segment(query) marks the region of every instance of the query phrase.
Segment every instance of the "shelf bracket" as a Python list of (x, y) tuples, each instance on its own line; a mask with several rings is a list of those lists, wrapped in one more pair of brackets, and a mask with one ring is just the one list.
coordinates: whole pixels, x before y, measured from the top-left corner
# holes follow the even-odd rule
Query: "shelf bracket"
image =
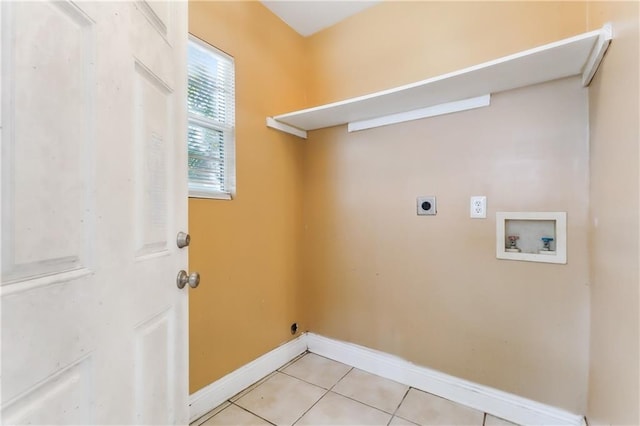
[(440, 104), (428, 107), (384, 116), (371, 119), (352, 122), (348, 123), (348, 131), (351, 132), (400, 123), (414, 120), (442, 115), (488, 106), (490, 105), (490, 93), (482, 96), (467, 99)]
[(588, 86), (593, 78), (596, 72), (613, 37), (613, 32), (611, 24), (607, 23), (602, 28), (600, 34), (582, 71), (582, 83), (584, 87)]
[(303, 139), (307, 139), (307, 132), (303, 130), (297, 128), (283, 123), (278, 121), (271, 117), (266, 117), (266, 126), (283, 132), (288, 133)]

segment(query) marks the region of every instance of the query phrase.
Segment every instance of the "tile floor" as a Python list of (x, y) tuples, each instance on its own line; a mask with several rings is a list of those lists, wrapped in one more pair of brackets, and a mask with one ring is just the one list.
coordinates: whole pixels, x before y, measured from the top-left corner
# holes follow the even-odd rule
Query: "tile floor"
[(485, 413), (380, 377), (311, 353), (305, 353), (257, 383), (248, 388), (194, 422), (191, 426), (282, 425), (442, 425), (513, 426), (513, 424)]

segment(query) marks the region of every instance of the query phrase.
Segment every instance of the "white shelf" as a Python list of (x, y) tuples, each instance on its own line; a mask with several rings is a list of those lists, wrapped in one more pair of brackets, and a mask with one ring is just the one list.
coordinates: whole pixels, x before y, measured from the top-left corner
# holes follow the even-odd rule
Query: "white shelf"
[[(437, 106), (456, 102), (571, 76), (582, 75), (583, 85), (587, 86), (595, 73), (612, 38), (612, 27), (608, 24), (601, 29), (576, 36), (463, 69), (410, 84), (346, 100), (275, 116), (267, 119), (267, 126), (306, 138), (306, 131), (375, 119), (380, 118), (383, 125), (420, 118), (411, 112), (428, 108), (438, 110)], [(373, 126), (352, 125), (352, 130), (375, 127), (375, 121)], [(442, 113), (453, 112), (449, 106)], [(402, 113), (407, 113), (406, 119), (402, 120)], [(393, 116), (393, 120), (384, 120), (388, 116)], [(426, 116), (439, 115), (430, 113)]]

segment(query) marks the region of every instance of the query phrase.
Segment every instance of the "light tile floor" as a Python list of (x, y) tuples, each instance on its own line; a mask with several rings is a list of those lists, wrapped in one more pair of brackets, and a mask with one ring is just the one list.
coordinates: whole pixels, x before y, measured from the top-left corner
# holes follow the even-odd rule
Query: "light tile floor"
[(514, 426), (513, 424), (485, 413), (351, 367), (311, 353), (305, 353), (257, 383), (251, 386), (194, 422), (190, 426), (287, 425), (425, 425)]

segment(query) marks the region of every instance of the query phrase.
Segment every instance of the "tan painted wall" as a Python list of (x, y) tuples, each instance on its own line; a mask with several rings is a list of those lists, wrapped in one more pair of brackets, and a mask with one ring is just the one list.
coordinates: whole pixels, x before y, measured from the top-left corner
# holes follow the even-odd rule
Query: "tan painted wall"
[[(573, 79), (495, 95), (489, 108), (349, 134), (343, 126), (314, 132), (305, 147), (304, 249), (305, 314), (311, 331), (388, 352), (438, 370), (579, 413), (586, 410), (589, 322), (587, 243), (588, 177), (587, 92)], [(311, 38), (310, 54), (314, 63), (312, 102), (333, 100), (405, 83), (585, 31), (585, 5), (580, 3), (404, 3), (383, 3)], [(495, 260), (495, 211), (568, 211), (568, 266)], [(486, 220), (468, 219), (470, 195), (487, 195), (490, 214)], [(438, 195), (438, 216), (416, 217), (415, 196)]]
[[(491, 108), (347, 135), (343, 127), (314, 132), (308, 145), (264, 127), (265, 116), (422, 79), (585, 31), (585, 3), (486, 3), (386, 2), (304, 41), (256, 2), (191, 3), (190, 31), (236, 57), (238, 71), (238, 199), (231, 201), (190, 200), (190, 231), (194, 235), (189, 266), (203, 274), (203, 285), (191, 294), (191, 392), (197, 390), (290, 338), (287, 327), (295, 319), (306, 329), (394, 353), (423, 365), (578, 412), (585, 411), (588, 327), (589, 318), (586, 253), (587, 158), (584, 95), (574, 79), (497, 95)], [(594, 422), (638, 423), (638, 241), (627, 236), (638, 235), (638, 139), (637, 70), (625, 65), (637, 50), (637, 4), (590, 4), (590, 28), (610, 19), (622, 23), (635, 15), (634, 29), (616, 25), (617, 38), (591, 89), (591, 196), (626, 208), (591, 211), (598, 224), (591, 232), (593, 318), (591, 336), (589, 415)], [(569, 214), (569, 266), (542, 265), (494, 260), (493, 248), (495, 210), (567, 210)], [(429, 193), (439, 195), (439, 216), (419, 219), (414, 214), (414, 196)], [(490, 216), (485, 222), (466, 218), (469, 195), (488, 195)], [(299, 271), (301, 245), (305, 245), (304, 270)], [(301, 236), (303, 196), (306, 232)]]
[(391, 1), (375, 6), (309, 38), (309, 103), (314, 105), (372, 92), (420, 80), (497, 58), (509, 54), (584, 32), (586, 7), (584, 2), (485, 2)]
[(190, 270), (201, 272), (202, 282), (198, 289), (190, 291), (190, 392), (195, 391), (274, 348), (291, 338), (289, 327), (292, 322), (299, 321), (300, 240), (302, 197), (302, 145), (296, 138), (265, 128), (265, 117), (275, 111), (296, 109), (304, 106), (304, 80), (301, 65), (304, 52), (303, 39), (258, 2), (189, 2), (189, 26), (190, 32), (233, 56), (236, 62), (237, 178), (237, 198), (232, 201), (189, 199), (190, 232), (193, 238), (190, 250)]
[(640, 425), (639, 363), (640, 357), (638, 340), (640, 336), (639, 319), (639, 188), (639, 119), (640, 75), (638, 57), (640, 52), (639, 39), (639, 4), (635, 2), (589, 3), (589, 28), (597, 28), (609, 20), (614, 25), (614, 38), (603, 63), (589, 89), (590, 107), (590, 177), (591, 219), (594, 224), (590, 232), (591, 273), (591, 333), (589, 399), (587, 416), (591, 424), (617, 424)]
[[(586, 93), (573, 79), (495, 95), (489, 108), (350, 134), (342, 126), (313, 133), (306, 152), (305, 249), (306, 316), (310, 329), (319, 334), (356, 343), (400, 356), (421, 365), (580, 413), (585, 409), (587, 378), (589, 318), (587, 247), (587, 167), (588, 163)], [(495, 259), (495, 211), (568, 211), (568, 265), (539, 264)], [(415, 196), (434, 195), (438, 196), (438, 216), (416, 217)], [(468, 219), (470, 195), (487, 195), (489, 212), (487, 220)]]

